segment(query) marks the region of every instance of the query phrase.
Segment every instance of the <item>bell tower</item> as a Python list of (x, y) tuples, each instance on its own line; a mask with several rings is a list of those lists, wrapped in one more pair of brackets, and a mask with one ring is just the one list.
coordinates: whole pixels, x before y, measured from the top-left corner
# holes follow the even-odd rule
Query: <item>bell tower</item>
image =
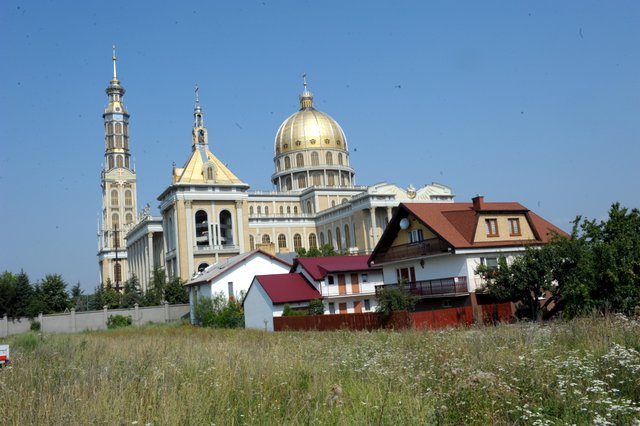
[(129, 115), (123, 103), (125, 91), (117, 77), (115, 45), (112, 56), (113, 68), (113, 77), (105, 91), (108, 97), (108, 104), (103, 113), (105, 136), (105, 145), (104, 164), (101, 172), (102, 208), (99, 222), (98, 237), (98, 254), (101, 284), (105, 286), (109, 279), (116, 290), (120, 290), (124, 283), (129, 277), (126, 246), (124, 242), (126, 233), (136, 221), (137, 204), (136, 187), (136, 172), (133, 166), (129, 146), (129, 134), (128, 129)]

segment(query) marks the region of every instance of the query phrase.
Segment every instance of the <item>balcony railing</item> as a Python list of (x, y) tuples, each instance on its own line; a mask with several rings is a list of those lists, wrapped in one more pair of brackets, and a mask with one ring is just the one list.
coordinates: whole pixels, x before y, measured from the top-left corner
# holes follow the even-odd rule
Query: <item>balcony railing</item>
[(376, 263), (380, 263), (403, 259), (407, 259), (443, 253), (447, 252), (449, 248), (443, 241), (438, 238), (432, 238), (417, 242), (390, 247), (386, 252), (377, 254), (375, 261)]
[(195, 251), (200, 252), (204, 252), (208, 251), (215, 252), (232, 252), (239, 251), (239, 246), (237, 245), (227, 244), (229, 245), (216, 245), (208, 246), (210, 245), (202, 246), (197, 246), (199, 245), (194, 246)]
[[(467, 277), (463, 276), (451, 277), (432, 280), (427, 280), (404, 283), (400, 284), (402, 288), (411, 294), (418, 296), (429, 296), (452, 295), (468, 294)], [(376, 285), (376, 295), (384, 288), (391, 288), (398, 287), (399, 284), (380, 285)]]

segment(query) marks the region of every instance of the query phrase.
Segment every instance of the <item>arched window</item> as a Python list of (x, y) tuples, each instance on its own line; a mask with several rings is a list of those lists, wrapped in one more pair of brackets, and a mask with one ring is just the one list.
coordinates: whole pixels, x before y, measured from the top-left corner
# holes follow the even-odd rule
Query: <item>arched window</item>
[(249, 214), (252, 215), (254, 214), (254, 208), (255, 207), (251, 206), (249, 208)]
[(341, 201), (342, 204), (345, 204), (349, 201), (345, 198), (343, 198)]
[(335, 177), (333, 173), (328, 173), (328, 177), (327, 175), (328, 181), (328, 186), (335, 186)]
[(298, 214), (298, 207), (296, 206), (294, 206), (294, 210), (293, 208), (294, 214)]
[(114, 167), (114, 160), (113, 156), (109, 156), (108, 159), (108, 167), (109, 169), (113, 169)]
[(257, 206), (257, 214), (260, 215), (262, 214), (262, 210), (261, 206)]
[(118, 168), (122, 168), (123, 166), (123, 160), (122, 156), (118, 155), (116, 159), (116, 164)]
[(339, 153), (338, 156), (338, 163), (339, 165), (343, 165), (343, 158), (342, 153)]
[(125, 158), (125, 168), (129, 168), (130, 166), (130, 161), (128, 156), (126, 157)]
[(285, 184), (286, 190), (291, 190), (292, 188), (292, 182), (290, 177), (287, 177), (285, 180)]
[(265, 215), (269, 215), (269, 207), (267, 206), (265, 206)]
[(316, 235), (315, 233), (311, 233), (308, 238), (309, 240), (309, 248), (317, 248), (317, 240)]
[(309, 214), (313, 213), (312, 205), (310, 201), (307, 201), (306, 205), (307, 211), (308, 215)]
[(304, 167), (304, 160), (303, 155), (302, 153), (298, 153), (297, 155), (296, 153), (296, 166), (299, 167)]
[(125, 192), (125, 205), (130, 207), (131, 206), (133, 205), (132, 195), (132, 191), (128, 189)]
[(134, 223), (133, 222), (133, 217), (132, 213), (127, 213), (126, 215), (126, 219), (125, 223), (128, 224)]
[(315, 151), (311, 153), (311, 160), (312, 166), (318, 166), (319, 164), (319, 156), (318, 152)]
[(117, 190), (116, 189), (112, 189), (114, 190), (111, 190), (111, 205), (114, 206), (118, 206), (119, 204), (119, 195)]
[(262, 243), (265, 244), (269, 244), (271, 240), (270, 241), (270, 236), (267, 234), (263, 234), (262, 239)]
[(206, 180), (213, 181), (214, 179), (214, 169), (212, 166), (208, 166), (206, 169)]
[(119, 134), (123, 133), (122, 132), (122, 124), (120, 123), (116, 123), (115, 126), (115, 132)]
[(331, 203), (331, 207), (335, 207), (336, 204), (334, 199), (333, 201), (332, 199)]
[(223, 210), (219, 216), (219, 221), (221, 244), (224, 245), (234, 245), (233, 234), (233, 229), (231, 213), (227, 210)]
[(287, 214), (290, 214), (291, 212), (291, 207), (289, 206), (287, 206)]
[(322, 177), (320, 173), (314, 173), (312, 177), (314, 187), (315, 186), (320, 186), (322, 183)]
[(122, 268), (120, 263), (118, 262), (117, 261), (114, 265), (114, 280), (116, 283), (120, 283), (122, 280)]
[(351, 245), (350, 236), (349, 227), (346, 223), (344, 226), (345, 248), (348, 249), (352, 246)]
[(327, 233), (327, 244), (331, 245), (332, 247), (334, 246), (332, 232), (331, 234), (331, 230), (328, 230)]
[(119, 228), (119, 216), (117, 212), (113, 212), (115, 213), (112, 213), (111, 222), (112, 220), (112, 227), (115, 228)]
[(284, 207), (282, 206), (280, 206), (279, 209), (280, 214), (284, 214)]
[(337, 248), (340, 252), (342, 249), (342, 241), (340, 228), (337, 227), (335, 230), (336, 234), (336, 242)]
[(116, 148), (122, 148), (123, 146), (122, 137), (121, 135), (117, 135), (115, 136), (116, 144)]
[(342, 186), (346, 186), (348, 183), (348, 175), (346, 173), (342, 173), (341, 176), (341, 184)]
[(320, 232), (320, 246), (324, 246), (325, 244), (325, 240), (324, 233), (322, 232)]
[(284, 162), (285, 160), (285, 170), (286, 170), (290, 169), (291, 165), (291, 162), (290, 157), (286, 156)]
[(196, 246), (209, 246), (209, 231), (208, 216), (206, 212), (202, 210), (198, 210), (195, 214), (194, 218), (195, 222), (195, 230)]
[(253, 235), (249, 235), (250, 250), (255, 250), (255, 239)]
[(295, 234), (294, 237), (294, 250), (296, 250), (296, 251), (302, 248), (302, 238), (300, 234)]
[(281, 249), (286, 248), (286, 237), (284, 234), (280, 234), (278, 237), (278, 248)]
[(198, 269), (197, 267), (198, 272), (202, 272), (203, 271), (209, 266), (208, 263), (205, 262), (198, 265)]
[(306, 187), (306, 176), (302, 175), (299, 175), (298, 178), (298, 189), (302, 189)]
[(326, 164), (329, 165), (333, 165), (333, 159), (332, 154), (331, 152), (327, 152), (326, 155)]
[(279, 159), (277, 159), (276, 162), (276, 168), (279, 173), (281, 170), (281, 164)]

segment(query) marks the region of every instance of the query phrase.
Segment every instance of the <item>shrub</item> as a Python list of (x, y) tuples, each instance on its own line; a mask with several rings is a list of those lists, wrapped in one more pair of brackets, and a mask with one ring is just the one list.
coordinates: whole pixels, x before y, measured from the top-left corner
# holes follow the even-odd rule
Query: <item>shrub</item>
[(378, 305), (376, 309), (379, 314), (386, 319), (390, 316), (392, 311), (412, 311), (418, 299), (400, 286), (385, 286), (378, 294)]
[(294, 309), (289, 306), (289, 304), (285, 304), (283, 308), (283, 311), (282, 316), (303, 316), (308, 315), (308, 311), (305, 309)]
[(41, 323), (38, 321), (32, 321), (30, 325), (30, 330), (33, 331), (37, 332), (41, 330)]
[(321, 299), (317, 299), (309, 302), (309, 315), (323, 315), (325, 310), (324, 304), (323, 303)]
[(115, 315), (110, 315), (107, 322), (107, 328), (112, 329), (130, 326), (132, 324), (132, 320), (131, 316)]
[(197, 303), (194, 310), (194, 316), (197, 324), (204, 327), (227, 328), (238, 328), (244, 326), (244, 316), (241, 304), (235, 300), (227, 300), (223, 293), (218, 293), (212, 298), (200, 298)]

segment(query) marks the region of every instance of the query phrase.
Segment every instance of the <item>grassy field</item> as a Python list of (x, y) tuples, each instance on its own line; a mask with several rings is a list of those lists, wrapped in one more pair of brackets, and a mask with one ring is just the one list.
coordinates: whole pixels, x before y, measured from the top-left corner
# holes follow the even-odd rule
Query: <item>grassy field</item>
[(640, 323), (620, 317), (582, 319), (545, 325), (523, 324), (427, 332), (386, 332), (266, 333), (241, 330), (198, 329), (186, 325), (154, 326), (68, 335), (20, 335), (6, 339), (11, 346), (12, 366), (0, 371), (0, 423), (10, 425), (51, 424), (165, 425), (378, 424), (532, 424), (603, 424), (640, 425)]

